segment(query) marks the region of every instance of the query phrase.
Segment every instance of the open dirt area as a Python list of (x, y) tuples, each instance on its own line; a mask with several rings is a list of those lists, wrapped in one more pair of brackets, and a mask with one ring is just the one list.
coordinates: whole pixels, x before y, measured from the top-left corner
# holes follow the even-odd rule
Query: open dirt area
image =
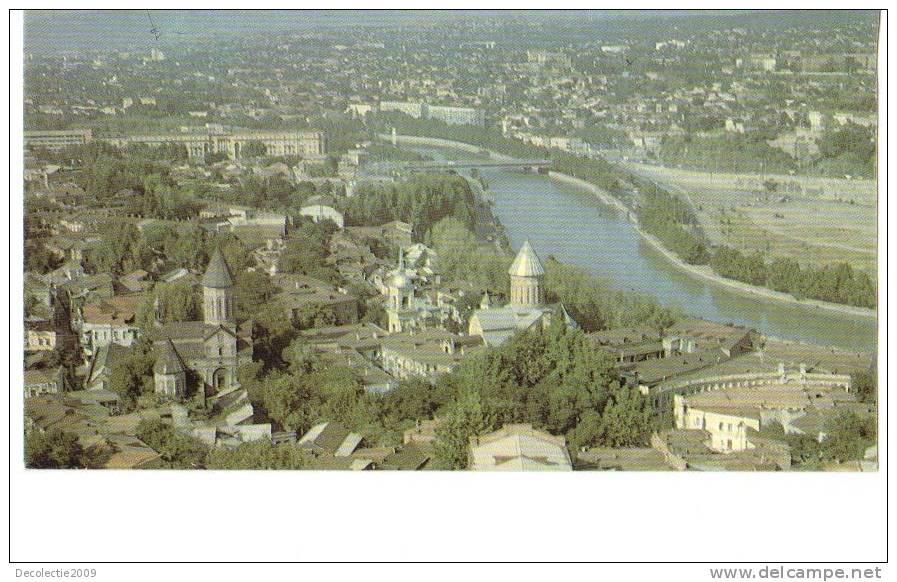
[(747, 251), (761, 250), (770, 258), (786, 257), (795, 259), (804, 264), (819, 265), (844, 261), (875, 276), (877, 237), (877, 202), (876, 183), (871, 180), (852, 180), (805, 176), (734, 174), (699, 172), (632, 163), (627, 163), (626, 168), (654, 181), (690, 202), (696, 213), (707, 236), (715, 243), (723, 243)]

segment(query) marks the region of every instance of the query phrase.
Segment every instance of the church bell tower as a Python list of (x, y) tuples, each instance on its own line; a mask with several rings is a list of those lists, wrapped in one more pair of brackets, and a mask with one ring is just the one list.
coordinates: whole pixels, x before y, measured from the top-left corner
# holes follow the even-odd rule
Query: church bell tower
[(236, 323), (235, 310), (235, 302), (233, 286), (233, 279), (229, 267), (220, 250), (216, 249), (210, 260), (206, 271), (202, 279), (203, 293), (203, 310), (205, 323), (212, 325), (223, 325), (232, 326)]

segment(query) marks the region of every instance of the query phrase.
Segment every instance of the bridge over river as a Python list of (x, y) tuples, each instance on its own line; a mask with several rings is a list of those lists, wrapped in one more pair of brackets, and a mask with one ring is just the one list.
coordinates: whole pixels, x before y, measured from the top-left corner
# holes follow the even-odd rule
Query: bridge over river
[(428, 161), (386, 162), (375, 162), (370, 165), (370, 171), (375, 172), (401, 171), (422, 172), (443, 170), (486, 169), (520, 169), (526, 171), (537, 171), (544, 174), (551, 165), (551, 160), (491, 159), (480, 159), (478, 160), (450, 160)]

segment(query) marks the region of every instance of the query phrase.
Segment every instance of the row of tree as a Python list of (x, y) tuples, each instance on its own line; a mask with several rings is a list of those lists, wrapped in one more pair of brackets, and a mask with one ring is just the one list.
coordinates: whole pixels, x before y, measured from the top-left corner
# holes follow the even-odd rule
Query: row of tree
[(854, 270), (849, 264), (844, 262), (817, 267), (803, 266), (793, 259), (779, 258), (768, 263), (760, 252), (746, 254), (736, 249), (723, 245), (716, 249), (710, 261), (712, 269), (722, 276), (755, 285), (768, 287), (781, 292), (789, 293), (798, 298), (807, 298), (873, 309), (877, 306), (877, 296), (876, 285), (867, 273)]
[(455, 174), (422, 174), (412, 176), (396, 183), (384, 184), (369, 183), (361, 186), (356, 194), (345, 202), (346, 223), (354, 225), (379, 225), (395, 220), (411, 223), (415, 234), (420, 238), (436, 223), (446, 217), (453, 217), (471, 229), (474, 225), (476, 202), (474, 193), (465, 179)]
[(663, 245), (689, 264), (705, 264), (710, 256), (704, 238), (698, 230), (698, 220), (691, 208), (680, 198), (644, 180), (638, 180), (638, 186), (641, 196), (637, 212), (639, 224), (644, 230), (658, 238)]

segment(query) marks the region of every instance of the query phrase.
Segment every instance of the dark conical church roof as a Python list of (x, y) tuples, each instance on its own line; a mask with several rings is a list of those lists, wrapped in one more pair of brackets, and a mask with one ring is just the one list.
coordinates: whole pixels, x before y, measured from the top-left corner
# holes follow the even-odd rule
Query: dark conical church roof
[(210, 260), (206, 271), (202, 279), (202, 284), (205, 287), (220, 288), (227, 288), (233, 286), (233, 279), (229, 268), (220, 250), (217, 247)]

